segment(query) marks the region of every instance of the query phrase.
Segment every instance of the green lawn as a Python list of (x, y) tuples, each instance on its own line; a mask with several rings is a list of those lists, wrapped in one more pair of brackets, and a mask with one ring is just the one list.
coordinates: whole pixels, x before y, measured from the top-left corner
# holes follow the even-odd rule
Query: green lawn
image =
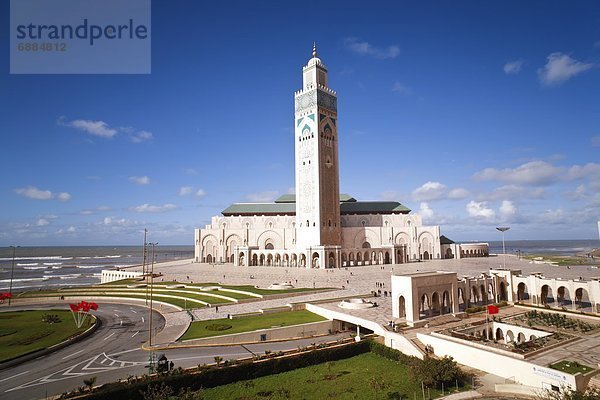
[[(91, 319), (89, 318), (82, 328), (78, 329), (75, 325), (74, 320), (70, 311), (58, 310), (33, 310), (30, 311), (4, 312), (0, 313), (0, 362), (5, 361), (30, 352), (48, 347), (61, 342), (74, 335), (82, 332), (89, 328)], [(55, 323), (47, 323), (42, 321), (43, 314), (57, 315), (61, 322)]]
[(303, 310), (304, 311), (285, 312), (281, 312), (257, 316), (253, 316), (233, 319), (218, 319), (193, 322), (180, 340), (185, 340), (216, 336), (253, 331), (261, 329), (265, 329), (277, 326), (288, 326), (314, 322), (324, 321), (326, 319), (311, 312)]
[(583, 365), (575, 361), (564, 360), (557, 363), (550, 365), (550, 369), (551, 368), (571, 374), (579, 373), (585, 374), (589, 372), (595, 370), (588, 366)]
[[(409, 375), (408, 367), (400, 363), (392, 361), (372, 353), (367, 353), (347, 359), (294, 370), (288, 372), (203, 390), (202, 395), (204, 400), (221, 399), (239, 400), (278, 399), (381, 399), (405, 399), (422, 398), (420, 384), (412, 382)], [(384, 386), (376, 392), (371, 383), (374, 377)], [(425, 394), (435, 398), (442, 394), (433, 388)], [(445, 394), (449, 394), (446, 388)]]

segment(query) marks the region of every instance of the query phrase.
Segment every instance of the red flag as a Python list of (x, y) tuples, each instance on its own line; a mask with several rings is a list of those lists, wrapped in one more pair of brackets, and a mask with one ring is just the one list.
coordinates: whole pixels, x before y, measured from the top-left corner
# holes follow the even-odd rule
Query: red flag
[(79, 310), (79, 306), (75, 304), (69, 304), (70, 308), (73, 312), (78, 312)]
[(488, 305), (487, 308), (488, 314), (495, 314), (499, 313), (499, 307), (494, 305)]

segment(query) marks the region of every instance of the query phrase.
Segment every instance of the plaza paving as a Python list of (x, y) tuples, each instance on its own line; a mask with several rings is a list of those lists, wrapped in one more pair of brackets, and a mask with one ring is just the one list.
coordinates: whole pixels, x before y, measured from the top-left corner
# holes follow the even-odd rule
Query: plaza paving
[[(162, 273), (165, 281), (177, 280), (178, 282), (213, 283), (232, 285), (252, 285), (265, 288), (274, 283), (288, 282), (297, 287), (333, 288), (333, 290), (316, 293), (284, 296), (274, 299), (262, 300), (219, 306), (217, 311), (215, 307), (192, 310), (194, 317), (201, 320), (223, 318), (230, 314), (253, 312), (263, 308), (280, 307), (292, 303), (309, 302), (340, 297), (359, 296), (369, 294), (373, 291), (381, 291), (382, 296), (372, 300), (378, 302), (378, 307), (366, 310), (343, 310), (337, 307), (337, 302), (320, 305), (353, 315), (369, 318), (383, 325), (392, 320), (391, 297), (382, 295), (391, 288), (390, 278), (392, 274), (398, 274), (440, 270), (457, 272), (459, 278), (477, 276), (490, 269), (502, 267), (505, 258), (501, 255), (482, 258), (469, 258), (457, 260), (435, 260), (393, 265), (380, 265), (356, 266), (338, 269), (316, 269), (256, 266), (244, 267), (236, 267), (229, 263), (216, 265), (197, 263), (186, 260), (155, 264), (155, 273)], [(580, 278), (588, 279), (600, 275), (600, 270), (585, 266), (560, 267), (547, 264), (534, 264), (511, 255), (506, 255), (506, 267), (510, 269), (521, 269), (524, 275), (540, 271), (545, 277)], [(186, 312), (173, 313), (173, 322), (168, 318), (167, 326), (174, 326), (171, 330), (174, 334), (186, 324), (189, 317)], [(141, 267), (135, 267), (131, 270), (141, 270)]]

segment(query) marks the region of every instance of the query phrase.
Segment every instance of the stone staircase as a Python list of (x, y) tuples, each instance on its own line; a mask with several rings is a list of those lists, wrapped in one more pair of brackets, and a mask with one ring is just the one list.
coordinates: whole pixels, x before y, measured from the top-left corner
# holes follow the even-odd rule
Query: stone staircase
[(597, 374), (590, 379), (588, 383), (588, 388), (595, 388), (600, 389), (600, 376)]

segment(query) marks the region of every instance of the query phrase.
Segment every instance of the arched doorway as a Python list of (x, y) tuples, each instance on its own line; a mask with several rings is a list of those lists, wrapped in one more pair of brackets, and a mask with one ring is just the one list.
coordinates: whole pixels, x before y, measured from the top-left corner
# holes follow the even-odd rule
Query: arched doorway
[(442, 314), (451, 313), (452, 311), (452, 304), (448, 290), (443, 292), (442, 301)]
[(506, 301), (508, 300), (506, 284), (504, 281), (501, 281), (499, 287), (499, 300), (502, 301)]
[(430, 255), (428, 251), (424, 251), (423, 254), (423, 259), (426, 260), (430, 260)]
[(517, 289), (517, 300), (520, 301), (528, 300), (529, 299), (529, 295), (527, 287), (525, 283), (523, 282), (522, 282), (518, 284)]
[(578, 288), (575, 292), (575, 299), (576, 307), (579, 309), (583, 309), (590, 308), (592, 305), (587, 291), (583, 288)]
[(206, 261), (207, 263), (211, 263), (213, 262), (213, 258), (211, 254), (208, 254), (206, 257)]
[(447, 248), (449, 249), (446, 249), (445, 256), (446, 259), (450, 259), (454, 258), (454, 256), (451, 248)]
[(319, 254), (316, 252), (315, 251), (312, 255), (311, 260), (311, 267), (314, 268), (319, 268), (320, 264), (319, 259)]
[(252, 259), (252, 264), (253, 266), (257, 266), (258, 264), (258, 258), (257, 254), (253, 254)]
[(406, 316), (406, 309), (405, 300), (404, 296), (400, 296), (399, 299), (399, 317), (401, 318), (405, 318)]
[(559, 307), (566, 306), (570, 306), (572, 303), (569, 292), (567, 288), (563, 286), (562, 286), (557, 289), (557, 302)]
[(426, 293), (421, 296), (420, 306), (421, 305), (420, 309), (421, 315), (422, 317), (426, 318), (431, 316), (431, 307), (430, 303), (429, 298)]
[(552, 292), (552, 290), (549, 285), (543, 285), (541, 289), (540, 298), (541, 304), (544, 305), (549, 305), (553, 303), (554, 303), (554, 298)]
[(435, 292), (432, 294), (431, 301), (432, 315), (437, 315), (441, 314), (441, 310), (440, 299), (438, 292)]

